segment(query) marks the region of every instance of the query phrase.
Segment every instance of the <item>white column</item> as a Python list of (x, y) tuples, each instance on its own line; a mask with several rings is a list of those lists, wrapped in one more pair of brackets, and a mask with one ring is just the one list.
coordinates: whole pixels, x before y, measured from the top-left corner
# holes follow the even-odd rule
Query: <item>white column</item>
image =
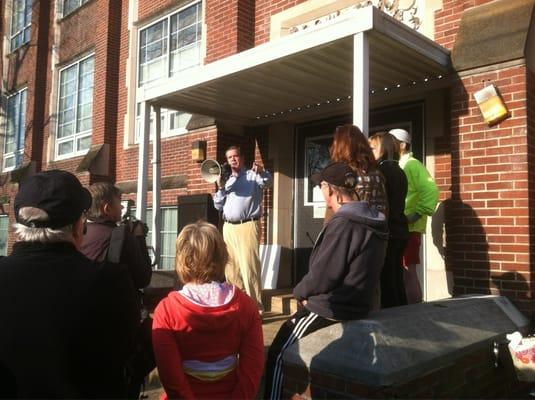
[(369, 126), (369, 44), (367, 36), (363, 31), (354, 35), (353, 74), (353, 124), (360, 128), (366, 137), (368, 136)]
[(161, 110), (159, 106), (154, 108), (155, 110), (155, 134), (153, 140), (153, 157), (152, 161), (153, 167), (152, 208), (152, 246), (154, 250), (154, 255), (155, 259), (153, 261), (157, 268), (161, 268), (160, 262), (161, 246), (161, 238), (160, 234), (161, 228), (160, 189), (161, 168)]
[(138, 169), (138, 177), (136, 207), (136, 218), (142, 221), (146, 221), (147, 197), (148, 175), (148, 158), (150, 129), (150, 104), (144, 100), (141, 104), (141, 117), (142, 123), (140, 135), (139, 146)]

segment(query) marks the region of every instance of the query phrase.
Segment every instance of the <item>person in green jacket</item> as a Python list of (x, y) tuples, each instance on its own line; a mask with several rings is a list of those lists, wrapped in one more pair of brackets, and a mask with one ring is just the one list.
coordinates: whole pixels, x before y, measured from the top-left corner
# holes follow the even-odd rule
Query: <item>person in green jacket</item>
[(403, 129), (393, 129), (388, 132), (400, 143), (400, 157), (399, 164), (407, 176), (408, 186), (407, 196), (405, 202), (405, 212), (409, 225), (409, 229), (410, 235), (403, 256), (404, 276), (404, 280), (406, 288), (407, 300), (409, 304), (418, 303), (422, 302), (422, 291), (419, 282), (416, 270), (416, 265), (420, 263), (419, 251), (420, 251), (422, 233), (425, 233), (427, 220), (427, 216), (433, 215), (438, 201), (439, 191), (433, 179), (430, 174), (422, 163), (414, 157), (410, 151), (411, 137), (409, 133)]

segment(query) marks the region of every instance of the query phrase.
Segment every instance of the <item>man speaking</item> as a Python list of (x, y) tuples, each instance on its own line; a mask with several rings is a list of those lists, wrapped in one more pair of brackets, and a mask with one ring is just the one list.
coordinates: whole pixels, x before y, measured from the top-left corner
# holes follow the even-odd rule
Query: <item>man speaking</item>
[(226, 268), (226, 277), (228, 281), (246, 292), (251, 298), (257, 302), (260, 312), (263, 311), (261, 296), (261, 267), (258, 255), (259, 249), (259, 237), (260, 227), (259, 222), (262, 212), (263, 189), (270, 186), (272, 182), (272, 178), (269, 172), (264, 170), (261, 165), (254, 162), (251, 169), (246, 170), (240, 148), (236, 146), (232, 146), (227, 149), (225, 155), (232, 173), (226, 182), (222, 182), (221, 177), (217, 181), (218, 189), (213, 198), (215, 208), (223, 213), (224, 224), (223, 229), (223, 236), (229, 252), (229, 262)]

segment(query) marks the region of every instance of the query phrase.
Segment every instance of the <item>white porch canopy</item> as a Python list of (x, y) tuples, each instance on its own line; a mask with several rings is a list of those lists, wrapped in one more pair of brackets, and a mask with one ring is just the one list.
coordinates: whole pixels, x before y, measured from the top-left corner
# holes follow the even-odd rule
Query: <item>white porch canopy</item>
[[(246, 126), (272, 123), (276, 121), (295, 119), (320, 106), (324, 109), (346, 107), (353, 111), (353, 122), (367, 135), (370, 94), (396, 90), (401, 91), (425, 82), (435, 81), (447, 75), (450, 69), (450, 52), (421, 34), (372, 6), (368, 6), (329, 22), (295, 33), (206, 65), (181, 72), (179, 77), (170, 78), (155, 86), (141, 90), (137, 97), (142, 103), (143, 132), (141, 137), (138, 176), (137, 217), (144, 219), (146, 212), (150, 105), (159, 113), (160, 107), (205, 115)], [(157, 114), (153, 167), (153, 232), (159, 232), (159, 197), (160, 119)], [(152, 235), (154, 250), (159, 251), (158, 235)]]

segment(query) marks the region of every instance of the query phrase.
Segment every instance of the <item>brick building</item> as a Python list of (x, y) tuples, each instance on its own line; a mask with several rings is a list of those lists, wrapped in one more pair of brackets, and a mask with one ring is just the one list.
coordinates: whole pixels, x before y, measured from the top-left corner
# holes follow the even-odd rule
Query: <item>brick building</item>
[[(177, 224), (177, 198), (211, 192), (214, 187), (201, 179), (198, 161), (192, 159), (192, 146), (206, 146), (205, 158), (221, 160), (227, 145), (241, 144), (248, 163), (260, 159), (274, 174), (274, 188), (266, 193), (262, 240), (268, 252), (281, 249), (277, 287), (290, 287), (305, 273), (312, 240), (321, 229), (324, 205), (307, 177), (326, 162), (331, 133), (338, 124), (352, 121), (366, 132), (401, 126), (413, 132), (415, 156), (425, 161), (441, 189), (441, 203), (427, 230), (420, 272), (427, 299), (469, 293), (501, 293), (511, 298), (524, 312), (533, 313), (535, 222), (535, 143), (535, 72), (533, 0), (417, 0), (397, 3), (354, 0), (71, 0), (2, 0), (2, 92), (0, 197), (4, 212), (0, 217), (0, 239), (5, 253), (14, 240), (10, 226), (13, 222), (12, 200), (21, 179), (38, 170), (60, 168), (75, 172), (84, 184), (105, 180), (118, 184), (129, 198), (137, 199), (137, 215), (159, 219), (160, 268), (172, 268)], [(473, 94), (490, 83), (497, 87), (511, 115), (491, 128), (484, 122)]]

